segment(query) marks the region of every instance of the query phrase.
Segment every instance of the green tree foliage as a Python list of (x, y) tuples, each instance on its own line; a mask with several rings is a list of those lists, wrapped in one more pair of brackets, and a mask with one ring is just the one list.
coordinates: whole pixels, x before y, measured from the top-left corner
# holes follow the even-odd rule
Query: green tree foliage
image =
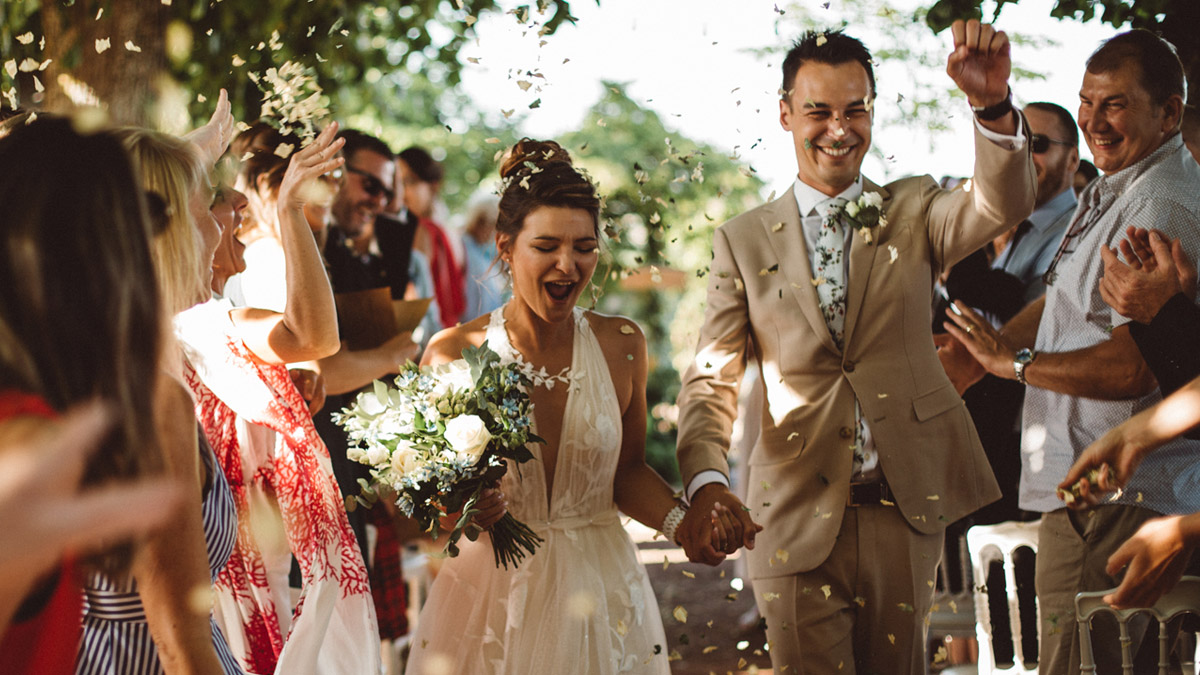
[[(247, 76), (292, 61), (311, 69), (320, 89), (372, 99), (380, 107), (394, 106), (399, 92), (378, 86), (383, 73), (402, 68), (421, 72), (433, 83), (447, 88), (457, 84), (461, 67), (457, 55), (464, 42), (473, 37), (473, 25), (482, 13), (500, 11), (495, 0), (274, 0), (268, 2), (176, 0), (166, 3), (148, 0), (0, 0), (0, 54), (6, 59), (52, 60), (35, 85), (33, 73), (23, 72), (3, 85), (3, 92), (15, 86), (22, 104), (60, 108), (67, 104), (58, 77), (64, 73), (89, 86), (120, 122), (160, 121), (162, 97), (181, 97), (193, 116), (201, 118), (209, 109), (197, 96), (212, 97), (220, 87), (228, 88), (238, 119), (255, 119), (259, 114), (260, 92)], [(538, 0), (508, 11), (514, 19), (543, 34), (550, 34), (565, 21), (572, 21), (568, 0)], [(16, 39), (28, 32), (36, 38), (28, 45)], [(108, 40), (109, 46), (101, 52), (96, 40)]]
[[(1192, 102), (1197, 100), (1196, 88), (1200, 83), (1200, 43), (1195, 32), (1200, 26), (1200, 3), (1196, 0), (1057, 0), (1050, 14), (1054, 18), (1087, 21), (1097, 17), (1116, 28), (1144, 28), (1158, 33), (1176, 47), (1189, 77)], [(956, 19), (982, 18), (984, 0), (938, 0), (929, 7), (925, 20), (935, 33), (944, 30)], [(1020, 0), (988, 0), (995, 3), (992, 18), (998, 17), (1006, 4), (1015, 4)]]

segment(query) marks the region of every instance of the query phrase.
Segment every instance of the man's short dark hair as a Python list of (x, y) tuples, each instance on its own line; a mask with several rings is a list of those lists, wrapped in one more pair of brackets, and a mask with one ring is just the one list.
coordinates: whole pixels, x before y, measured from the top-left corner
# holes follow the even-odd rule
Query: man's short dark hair
[(1053, 103), (1040, 101), (1027, 104), (1025, 107), (1039, 110), (1056, 116), (1062, 132), (1066, 138), (1055, 139), (1066, 142), (1072, 147), (1078, 149), (1079, 145), (1079, 133), (1075, 121), (1070, 112), (1061, 106)]
[(354, 129), (343, 129), (338, 132), (337, 138), (345, 139), (345, 143), (342, 149), (343, 156), (349, 161), (359, 150), (367, 150), (376, 153), (390, 160), (395, 159), (395, 154), (388, 145), (378, 138)]
[(425, 149), (418, 146), (412, 146), (400, 152), (398, 156), (417, 176), (423, 183), (440, 183), (444, 176), (443, 167)]
[(1099, 176), (1099, 171), (1089, 160), (1080, 160), (1079, 168), (1077, 169), (1077, 173), (1082, 173), (1089, 182), (1095, 179)]
[(1139, 70), (1141, 85), (1155, 105), (1162, 106), (1174, 94), (1186, 100), (1186, 84), (1183, 67), (1175, 48), (1171, 43), (1145, 29), (1135, 29), (1117, 35), (1104, 42), (1087, 60), (1086, 68), (1088, 72), (1100, 74), (1115, 71), (1132, 62)]
[(796, 73), (805, 62), (811, 61), (832, 65), (838, 65), (850, 62), (857, 62), (865, 69), (869, 81), (871, 98), (875, 97), (875, 81), (870, 53), (860, 40), (846, 35), (840, 30), (829, 30), (825, 31), (807, 31), (795, 42), (783, 61), (783, 83), (781, 89), (781, 97), (786, 101), (789, 97), (795, 81)]

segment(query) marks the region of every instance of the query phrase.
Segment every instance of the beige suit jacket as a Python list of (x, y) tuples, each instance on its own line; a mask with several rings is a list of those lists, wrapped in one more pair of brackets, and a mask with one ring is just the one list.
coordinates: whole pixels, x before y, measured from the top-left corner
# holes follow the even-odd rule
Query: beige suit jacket
[(879, 454), (879, 463), (903, 515), (916, 530), (931, 534), (1001, 496), (965, 406), (941, 367), (930, 333), (933, 281), (945, 269), (1032, 213), (1037, 183), (1029, 151), (1004, 149), (976, 133), (975, 181), (970, 190), (944, 191), (928, 176), (903, 179), (881, 187), (865, 179), (864, 192), (880, 192), (888, 222), (870, 246), (856, 233), (849, 248), (845, 352), (837, 350), (821, 314), (794, 192), (725, 222), (715, 233), (705, 318), (696, 355), (684, 375), (679, 401), (678, 455), (685, 486), (699, 471), (718, 470), (728, 476), (727, 456), (740, 383), (748, 357), (759, 362), (766, 397), (758, 440), (750, 455), (747, 506), (763, 529), (749, 558), (752, 579), (811, 571), (829, 556), (843, 516), (852, 469), (852, 443), (856, 394)]

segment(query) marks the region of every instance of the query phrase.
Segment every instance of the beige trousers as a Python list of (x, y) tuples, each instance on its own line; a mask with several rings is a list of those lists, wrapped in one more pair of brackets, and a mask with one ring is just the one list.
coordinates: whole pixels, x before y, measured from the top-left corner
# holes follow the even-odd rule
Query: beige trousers
[(773, 671), (777, 675), (811, 674), (824, 675), (913, 675), (927, 672), (926, 621), (932, 602), (936, 570), (942, 554), (943, 534), (925, 535), (911, 528), (895, 506), (848, 506), (832, 553), (821, 565), (810, 571), (790, 576), (753, 579), (758, 610), (765, 619)]

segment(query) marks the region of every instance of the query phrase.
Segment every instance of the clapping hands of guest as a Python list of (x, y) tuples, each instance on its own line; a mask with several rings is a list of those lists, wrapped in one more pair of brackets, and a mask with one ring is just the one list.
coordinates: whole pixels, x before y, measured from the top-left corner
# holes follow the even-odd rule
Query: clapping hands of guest
[(1117, 248), (1101, 247), (1105, 273), (1101, 280), (1099, 290), (1103, 299), (1121, 315), (1143, 324), (1149, 324), (1168, 300), (1180, 292), (1191, 298), (1196, 294), (1197, 270), (1185, 253), (1180, 239), (1169, 240), (1161, 232), (1129, 227), (1126, 238), (1119, 243), (1119, 250), (1125, 261), (1118, 258)]

